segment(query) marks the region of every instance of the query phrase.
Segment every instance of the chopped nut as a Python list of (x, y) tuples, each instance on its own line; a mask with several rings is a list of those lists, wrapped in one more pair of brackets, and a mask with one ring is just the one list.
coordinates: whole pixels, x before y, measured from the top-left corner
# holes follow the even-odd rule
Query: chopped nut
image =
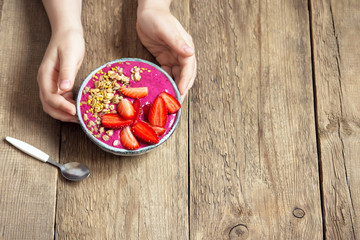
[(96, 125), (95, 124), (92, 120), (90, 120), (87, 125), (88, 127), (89, 128)]
[(96, 93), (100, 91), (98, 88), (94, 88), (96, 89), (92, 89), (91, 88), (90, 93)]
[(111, 138), (107, 135), (103, 135), (102, 137), (104, 141), (107, 141)]
[(99, 88), (99, 81), (95, 81), (94, 86), (96, 87), (94, 88)]
[(116, 90), (120, 89), (120, 85), (117, 83), (115, 83), (113, 89)]
[(88, 120), (88, 116), (85, 112), (83, 116), (84, 121), (87, 121)]
[(109, 136), (112, 136), (113, 134), (113, 130), (109, 130), (107, 132), (106, 130), (106, 134)]
[(120, 140), (116, 140), (113, 142), (113, 146), (118, 146), (120, 142), (118, 141)]
[(103, 133), (105, 131), (104, 127), (100, 127), (99, 132), (99, 133)]
[(140, 74), (138, 71), (134, 73), (134, 79), (135, 81), (139, 81), (141, 78)]
[(115, 95), (112, 99), (112, 103), (117, 104), (119, 103), (122, 98), (123, 97), (118, 96), (120, 95)]
[(112, 99), (114, 97), (114, 93), (110, 92), (108, 92), (105, 97), (107, 99)]
[(90, 88), (88, 86), (84, 88), (83, 93), (83, 94), (87, 94), (89, 92)]
[(114, 110), (115, 108), (115, 106), (114, 105), (110, 105), (109, 109), (110, 107), (110, 110)]

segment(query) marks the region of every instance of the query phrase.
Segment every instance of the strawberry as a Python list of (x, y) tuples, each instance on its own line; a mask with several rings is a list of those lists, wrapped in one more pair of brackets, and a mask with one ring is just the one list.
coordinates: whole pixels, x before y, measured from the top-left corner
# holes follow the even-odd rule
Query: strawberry
[(146, 123), (143, 121), (140, 120), (136, 122), (131, 128), (135, 136), (141, 140), (146, 142), (149, 143), (155, 144), (159, 142), (158, 136), (157, 135), (153, 129)]
[(166, 123), (167, 119), (167, 109), (164, 100), (159, 95), (154, 101), (151, 106), (149, 112), (148, 119), (151, 125), (156, 126), (164, 127)]
[(140, 118), (142, 110), (141, 107), (140, 99), (136, 99), (133, 103), (133, 106), (135, 111), (135, 115), (134, 117), (131, 125), (134, 125)]
[(126, 126), (128, 127), (123, 128), (120, 133), (120, 141), (124, 148), (125, 148), (130, 150), (137, 149), (141, 146), (140, 145), (139, 143), (133, 134), (131, 130), (130, 126)]
[(142, 109), (145, 121), (146, 120), (148, 120), (149, 111), (151, 106), (151, 104), (147, 104), (145, 105), (144, 105)]
[(132, 120), (128, 120), (124, 119), (117, 114), (115, 113), (110, 113), (103, 116), (102, 117), (102, 126), (106, 127), (107, 128), (116, 129), (121, 128), (127, 126), (131, 124)]
[(134, 88), (130, 87), (124, 88), (126, 87), (121, 87), (120, 90), (121, 93), (126, 96), (132, 98), (136, 99), (137, 98), (142, 98), (148, 95), (148, 87), (142, 87)]
[(173, 96), (168, 93), (164, 92), (161, 92), (159, 96), (163, 99), (166, 105), (167, 109), (170, 114), (176, 113), (181, 107), (181, 105), (179, 101)]
[(133, 106), (131, 102), (127, 99), (122, 99), (119, 103), (117, 109), (118, 112), (120, 116), (126, 119), (133, 119), (135, 116), (135, 111)]
[(165, 128), (157, 126), (151, 126), (157, 135), (158, 136), (160, 136), (164, 134), (166, 130)]

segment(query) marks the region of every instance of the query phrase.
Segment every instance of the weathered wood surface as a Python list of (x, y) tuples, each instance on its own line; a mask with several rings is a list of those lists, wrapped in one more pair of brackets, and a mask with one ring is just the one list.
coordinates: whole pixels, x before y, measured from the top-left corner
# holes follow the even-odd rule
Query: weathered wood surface
[(199, 75), (192, 92), (190, 106), (190, 239), (322, 239), (322, 223), (314, 110), (308, 6), (307, 1), (197, 1), (192, 3), (193, 23), (191, 27), (198, 45)]
[[(78, 126), (71, 124), (67, 124), (62, 128), (61, 161), (71, 160), (84, 162), (92, 170), (90, 178), (80, 183), (70, 184), (60, 179), (58, 185), (58, 195), (56, 213), (56, 239), (188, 239), (188, 222), (188, 120), (187, 107), (185, 102), (180, 125), (171, 138), (158, 149), (147, 154), (137, 157), (119, 157), (106, 153), (97, 147), (88, 139)], [(83, 65), (80, 71), (76, 85), (80, 85), (83, 78), (95, 68), (107, 61), (125, 57), (135, 57), (153, 60), (151, 56), (144, 48), (138, 39), (135, 27), (137, 2), (132, 0), (116, 1), (87, 1), (83, 1), (83, 21), (87, 50)], [(188, 21), (189, 13), (186, 7), (179, 6), (174, 8), (175, 14), (180, 17), (184, 22)], [(183, 1), (178, 5), (187, 3)]]
[(0, 149), (0, 239), (53, 239), (54, 233), (57, 170), (52, 167), (24, 154), (7, 143), (3, 138), (10, 136), (23, 140), (41, 149), (58, 161), (60, 124), (45, 114), (41, 107), (36, 80), (38, 68), (50, 37), (50, 29), (47, 23), (47, 17), (40, 1), (0, 1), (0, 103), (0, 119), (1, 124), (0, 133), (1, 138)]
[(330, 239), (358, 239), (360, 235), (360, 127), (360, 43), (359, 39), (360, 29), (360, 2), (356, 0), (348, 1), (322, 1), (312, 0), (312, 19), (315, 79), (316, 85), (320, 151), (322, 171), (322, 183), (325, 238)]
[[(61, 162), (82, 161), (91, 168), (91, 177), (82, 182), (72, 184), (59, 177), (57, 170), (18, 151), (4, 141), (0, 141), (0, 239), (118, 239), (357, 239), (360, 235), (359, 209), (360, 205), (360, 163), (359, 158), (360, 122), (359, 44), (357, 37), (360, 31), (360, 4), (357, 0), (345, 1), (326, 0), (254, 1), (237, 0), (223, 1), (173, 1), (173, 12), (191, 33), (195, 41), (198, 63), (198, 77), (184, 105), (181, 123), (174, 136), (158, 149), (146, 155), (133, 158), (118, 157), (101, 151), (90, 141), (76, 124), (60, 123), (42, 112), (36, 80), (37, 70), (50, 38), (50, 27), (41, 1), (0, 1), (0, 101), (1, 137), (12, 136), (33, 144)], [(137, 1), (127, 0), (104, 0), (100, 1), (83, 1), (83, 20), (87, 51), (75, 85), (75, 90), (90, 71), (106, 61), (124, 57), (136, 57), (154, 60), (141, 44), (135, 30)]]

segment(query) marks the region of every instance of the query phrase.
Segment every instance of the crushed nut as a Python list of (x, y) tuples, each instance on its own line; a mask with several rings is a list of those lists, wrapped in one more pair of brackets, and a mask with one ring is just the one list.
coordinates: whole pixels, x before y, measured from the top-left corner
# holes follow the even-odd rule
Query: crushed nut
[(107, 135), (103, 135), (102, 138), (104, 141), (107, 141), (111, 138)]
[(85, 113), (84, 112), (83, 119), (85, 121), (89, 120), (88, 119), (88, 115)]
[(95, 124), (92, 120), (90, 120), (87, 125), (89, 129), (90, 128), (92, 128), (90, 127), (95, 126)]
[(113, 142), (113, 146), (118, 146), (120, 142), (118, 141), (120, 140), (116, 140)]
[(109, 136), (112, 136), (113, 134), (113, 130), (109, 130), (107, 132), (106, 130), (106, 134)]

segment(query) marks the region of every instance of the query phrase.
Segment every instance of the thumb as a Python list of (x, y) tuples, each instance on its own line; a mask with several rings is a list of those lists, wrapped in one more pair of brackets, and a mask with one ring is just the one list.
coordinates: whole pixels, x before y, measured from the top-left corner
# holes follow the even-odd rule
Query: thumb
[(73, 55), (71, 51), (65, 51), (59, 54), (59, 75), (58, 82), (59, 88), (63, 91), (67, 91), (71, 89), (72, 89), (77, 71), (78, 60), (77, 59), (75, 55)]
[(172, 21), (166, 21), (168, 22), (163, 22), (162, 33), (160, 37), (164, 42), (170, 46), (170, 48), (180, 55), (186, 57), (192, 56), (194, 54), (194, 50), (185, 40), (183, 36), (179, 30), (170, 22)]

